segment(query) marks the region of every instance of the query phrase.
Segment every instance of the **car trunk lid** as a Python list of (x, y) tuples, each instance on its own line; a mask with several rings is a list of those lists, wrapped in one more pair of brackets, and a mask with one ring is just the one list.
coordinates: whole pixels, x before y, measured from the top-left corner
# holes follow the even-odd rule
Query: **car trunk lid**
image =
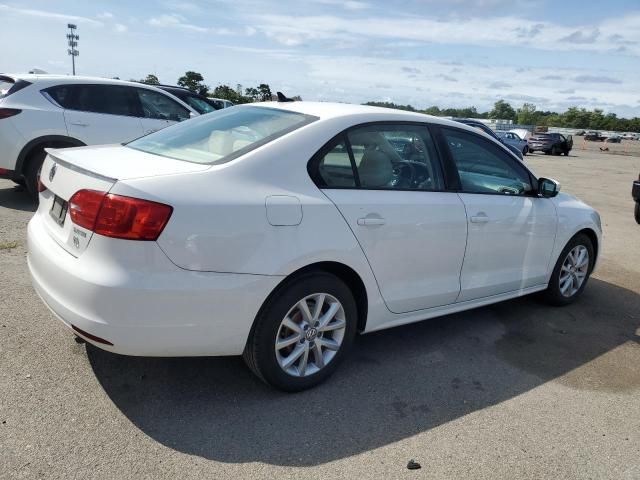
[(36, 214), (40, 215), (47, 231), (56, 242), (70, 254), (77, 257), (84, 252), (95, 232), (73, 223), (69, 211), (69, 203), (75, 193), (81, 190), (93, 190), (108, 193), (117, 181), (135, 178), (191, 172), (207, 169), (209, 166), (170, 159), (120, 146), (102, 146), (61, 149), (46, 149), (48, 154), (41, 168), (40, 181), (44, 189), (40, 195), (40, 204)]

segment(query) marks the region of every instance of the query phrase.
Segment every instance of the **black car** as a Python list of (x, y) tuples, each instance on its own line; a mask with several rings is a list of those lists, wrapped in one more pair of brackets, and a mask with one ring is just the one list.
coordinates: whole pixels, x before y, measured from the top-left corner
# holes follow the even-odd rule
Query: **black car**
[(155, 85), (159, 88), (173, 95), (194, 109), (200, 114), (206, 114), (222, 108), (222, 105), (204, 96), (198, 94), (188, 89), (176, 86), (164, 85)]
[(600, 132), (594, 131), (588, 131), (584, 136), (584, 140), (587, 141), (594, 141), (603, 142), (607, 138), (599, 133)]
[(640, 174), (638, 180), (633, 182), (632, 191), (632, 196), (635, 202), (635, 209), (634, 211), (635, 215), (635, 219), (638, 224), (640, 224)]
[(522, 151), (518, 148), (514, 146), (507, 143), (502, 139), (489, 127), (483, 123), (479, 121), (474, 119), (458, 118), (454, 118), (455, 121), (462, 123), (480, 130), (492, 137), (505, 146), (509, 150), (515, 154), (522, 162), (524, 158)]
[(565, 136), (559, 133), (537, 133), (528, 138), (529, 146), (529, 152), (541, 151), (548, 155), (558, 155), (563, 154), (567, 157), (573, 146), (573, 140), (571, 135)]

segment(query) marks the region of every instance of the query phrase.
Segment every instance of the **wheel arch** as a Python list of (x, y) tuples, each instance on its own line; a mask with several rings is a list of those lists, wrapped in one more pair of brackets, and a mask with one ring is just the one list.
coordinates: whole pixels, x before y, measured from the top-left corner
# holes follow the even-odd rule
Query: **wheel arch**
[[(368, 295), (365, 284), (360, 275), (351, 267), (343, 263), (332, 261), (321, 261), (309, 264), (294, 271), (287, 275), (273, 290), (264, 301), (256, 316), (257, 319), (263, 310), (273, 298), (297, 278), (305, 274), (312, 272), (323, 272), (332, 274), (341, 279), (351, 291), (354, 297), (356, 303), (358, 315), (357, 328), (358, 332), (363, 332), (366, 327), (368, 312)], [(255, 318), (251, 330), (253, 331), (255, 324)]]
[(62, 135), (46, 135), (31, 140), (23, 147), (18, 156), (15, 170), (18, 175), (24, 175), (27, 165), (32, 154), (44, 148), (58, 148), (71, 147), (86, 146), (86, 144), (76, 138)]
[(583, 228), (575, 233), (571, 238), (573, 238), (579, 234), (583, 234), (587, 236), (590, 240), (594, 249), (594, 260), (593, 265), (594, 267), (598, 258), (599, 250), (599, 244), (598, 237), (595, 231), (591, 228)]

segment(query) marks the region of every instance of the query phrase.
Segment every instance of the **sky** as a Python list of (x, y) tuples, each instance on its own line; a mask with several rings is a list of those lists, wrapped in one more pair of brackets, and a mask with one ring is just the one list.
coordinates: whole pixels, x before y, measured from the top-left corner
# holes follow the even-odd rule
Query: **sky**
[(571, 106), (598, 108), (624, 116), (640, 116), (640, 0), (610, 0), (606, 3), (578, 0), (287, 0), (184, 0), (40, 1), (0, 2), (0, 72), (24, 72), (36, 67), (51, 73), (71, 74), (71, 63), (65, 40), (67, 22), (76, 23), (80, 37), (77, 74), (138, 80), (153, 72), (163, 83), (172, 84), (187, 70), (199, 71), (211, 87), (221, 84), (250, 86), (265, 83), (289, 96), (300, 95), (303, 99), (359, 103), (371, 100), (410, 104), (418, 108), (476, 106), (480, 111), (489, 110), (496, 100), (505, 99), (517, 107), (528, 101), (542, 110), (564, 111)]

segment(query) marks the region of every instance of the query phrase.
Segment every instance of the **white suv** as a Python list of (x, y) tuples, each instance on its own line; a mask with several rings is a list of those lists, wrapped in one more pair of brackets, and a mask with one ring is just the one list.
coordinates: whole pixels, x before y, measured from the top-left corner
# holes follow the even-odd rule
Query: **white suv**
[(39, 170), (46, 155), (44, 149), (48, 147), (60, 148), (89, 145), (126, 142), (199, 114), (194, 109), (169, 93), (149, 85), (102, 78), (52, 75), (20, 75), (0, 74), (0, 178), (8, 178), (25, 185), (32, 195), (37, 196), (37, 179)]

